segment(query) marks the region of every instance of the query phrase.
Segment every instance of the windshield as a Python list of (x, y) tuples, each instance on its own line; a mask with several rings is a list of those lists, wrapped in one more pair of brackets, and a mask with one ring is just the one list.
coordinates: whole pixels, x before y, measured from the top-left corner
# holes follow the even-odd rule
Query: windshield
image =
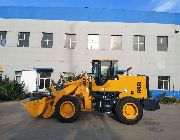
[(103, 62), (102, 60), (101, 65), (101, 75), (105, 77), (108, 77), (108, 75), (110, 71), (111, 62), (110, 61), (108, 62)]
[(118, 71), (118, 62), (116, 60), (114, 63), (114, 75), (116, 75)]
[(100, 61), (102, 62), (98, 61), (93, 61), (92, 73), (93, 73), (95, 77), (100, 77), (102, 76), (108, 78), (112, 77), (117, 74), (118, 68), (118, 61)]
[(98, 67), (99, 63), (94, 61), (93, 64), (92, 72), (96, 78), (97, 76), (98, 78), (98, 71), (99, 65)]

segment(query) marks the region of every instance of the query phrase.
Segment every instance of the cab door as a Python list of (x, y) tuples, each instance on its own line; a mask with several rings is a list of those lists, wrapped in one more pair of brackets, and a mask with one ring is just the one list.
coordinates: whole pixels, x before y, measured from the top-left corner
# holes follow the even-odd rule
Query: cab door
[(97, 86), (101, 86), (105, 84), (108, 80), (113, 79), (115, 75), (115, 65), (117, 65), (116, 62), (108, 60), (109, 61), (105, 60), (107, 61), (93, 61), (93, 68), (92, 72), (93, 72), (95, 79), (94, 77)]

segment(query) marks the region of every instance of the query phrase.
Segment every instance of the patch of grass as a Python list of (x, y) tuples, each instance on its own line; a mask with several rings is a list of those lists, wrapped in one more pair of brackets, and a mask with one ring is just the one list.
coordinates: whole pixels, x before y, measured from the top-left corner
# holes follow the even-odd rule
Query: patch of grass
[(180, 99), (179, 101), (176, 97), (171, 97), (166, 95), (168, 94), (164, 93), (160, 96), (160, 103), (165, 104), (171, 104), (176, 103), (180, 103)]
[(161, 99), (160, 102), (160, 103), (165, 104), (169, 104), (176, 103), (176, 98), (174, 97), (165, 97)]

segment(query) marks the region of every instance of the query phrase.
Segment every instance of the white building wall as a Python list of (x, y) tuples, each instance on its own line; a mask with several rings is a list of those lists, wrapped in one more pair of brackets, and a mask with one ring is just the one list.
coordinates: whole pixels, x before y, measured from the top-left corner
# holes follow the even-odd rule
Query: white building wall
[[(7, 36), (7, 47), (0, 47), (0, 63), (4, 68), (4, 74), (6, 74), (13, 79), (15, 75), (15, 70), (31, 70), (34, 68), (54, 68), (53, 79), (58, 80), (60, 72), (75, 72), (79, 73), (83, 71), (91, 72), (91, 60), (95, 58), (117, 58), (119, 61), (119, 69), (125, 69), (131, 66), (133, 66), (132, 73), (144, 74), (150, 76), (150, 89), (158, 89), (158, 76), (170, 76), (171, 86), (171, 91), (174, 82), (175, 90), (180, 90), (180, 74), (179, 70), (180, 66), (180, 46), (180, 33), (175, 33), (175, 29), (180, 31), (180, 25), (147, 23), (123, 23), (101, 22), (70, 21), (46, 20), (40, 20), (0, 19), (0, 30), (4, 31), (8, 31)], [(133, 51), (133, 35), (145, 35), (145, 52)], [(21, 48), (17, 47), (18, 39), (18, 32), (30, 32), (30, 47), (26, 48)], [(88, 42), (88, 34), (99, 34), (100, 38), (100, 46), (99, 50), (87, 50)], [(77, 41), (75, 50), (66, 49), (64, 48), (65, 40), (65, 33), (76, 34)], [(43, 32), (53, 33), (53, 37), (54, 39), (52, 48), (41, 48), (42, 31)], [(110, 35), (122, 35), (122, 50), (110, 50)], [(168, 36), (168, 52), (157, 52), (157, 36)]]

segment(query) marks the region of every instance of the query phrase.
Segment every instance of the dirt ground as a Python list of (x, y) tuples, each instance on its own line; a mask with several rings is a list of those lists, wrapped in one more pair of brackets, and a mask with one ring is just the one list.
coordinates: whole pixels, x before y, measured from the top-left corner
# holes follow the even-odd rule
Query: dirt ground
[(64, 140), (128, 140), (132, 139), (137, 140), (180, 140), (180, 105), (161, 105), (161, 109), (154, 112), (150, 112), (144, 111), (144, 115), (142, 120), (136, 125), (129, 126), (122, 124), (115, 120), (113, 116), (105, 114), (95, 113), (82, 113), (77, 121), (78, 122), (67, 124), (58, 122), (55, 118), (46, 119), (38, 118), (32, 118), (30, 114), (21, 106), (20, 102), (14, 101), (16, 102), (4, 102), (0, 103), (0, 140), (7, 140), (11, 139), (16, 140), (33, 140), (37, 139)]

